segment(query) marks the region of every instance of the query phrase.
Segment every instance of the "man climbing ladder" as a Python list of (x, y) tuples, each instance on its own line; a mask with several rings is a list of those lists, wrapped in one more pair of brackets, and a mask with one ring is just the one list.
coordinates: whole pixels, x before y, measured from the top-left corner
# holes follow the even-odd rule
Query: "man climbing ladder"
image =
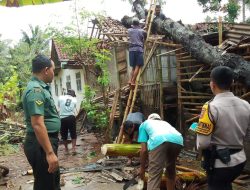
[(146, 40), (146, 33), (142, 28), (141, 30), (139, 19), (136, 17), (134, 17), (132, 21), (132, 28), (128, 29), (129, 45), (129, 58), (130, 66), (132, 67), (131, 76), (129, 82), (128, 82), (132, 87), (135, 86), (135, 82), (140, 69), (143, 65), (144, 64), (143, 57), (143, 53), (144, 49), (143, 49), (145, 38)]

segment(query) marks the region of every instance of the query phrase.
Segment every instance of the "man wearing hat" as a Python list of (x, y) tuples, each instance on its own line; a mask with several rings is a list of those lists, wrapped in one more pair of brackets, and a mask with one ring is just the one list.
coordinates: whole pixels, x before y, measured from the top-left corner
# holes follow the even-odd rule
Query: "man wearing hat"
[(141, 144), (141, 149), (140, 160), (141, 158), (140, 178), (143, 180), (145, 176), (145, 168), (147, 156), (148, 155), (149, 162), (148, 167), (148, 173), (149, 175), (147, 189), (150, 190), (160, 190), (161, 179), (164, 166), (166, 167), (166, 171), (168, 178), (166, 186), (168, 190), (174, 190), (175, 185), (176, 169), (176, 161), (179, 154), (183, 146), (183, 138), (181, 134), (173, 127), (166, 121), (162, 121), (160, 116), (154, 112), (153, 114), (149, 115), (147, 120), (140, 125), (139, 131), (139, 135), (138, 140)]
[(140, 67), (142, 67), (144, 63), (143, 58), (144, 60), (143, 55), (144, 49), (143, 49), (146, 36), (146, 32), (140, 27), (140, 22), (138, 18), (136, 17), (134, 17), (132, 21), (132, 28), (129, 28), (128, 30), (129, 44), (129, 61), (131, 68), (132, 66), (131, 77), (128, 83), (134, 86), (135, 84), (136, 79), (139, 72)]
[(72, 142), (72, 154), (76, 154), (76, 137), (77, 139), (76, 130), (76, 118), (75, 116), (77, 113), (76, 107), (77, 103), (75, 92), (74, 90), (70, 89), (67, 91), (67, 95), (61, 96), (60, 96), (58, 101), (59, 113), (61, 120), (61, 137), (63, 141), (64, 147), (65, 145), (65, 151), (67, 155), (69, 152), (67, 140), (68, 134), (69, 131), (70, 133), (70, 134)]

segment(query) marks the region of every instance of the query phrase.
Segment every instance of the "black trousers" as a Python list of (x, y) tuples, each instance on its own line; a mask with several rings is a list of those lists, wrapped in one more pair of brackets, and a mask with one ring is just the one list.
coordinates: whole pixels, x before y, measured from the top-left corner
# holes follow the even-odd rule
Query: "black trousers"
[(68, 130), (70, 133), (71, 139), (75, 139), (77, 138), (76, 131), (76, 117), (72, 115), (65, 118), (62, 118), (61, 121), (61, 128), (60, 130), (61, 136), (64, 141), (67, 140), (68, 134)]
[[(52, 173), (48, 173), (48, 164), (46, 158), (46, 154), (43, 149), (38, 142), (34, 133), (32, 136), (31, 134), (27, 134), (25, 139), (24, 146), (24, 151), (29, 163), (32, 166), (34, 178), (34, 185), (33, 189), (36, 190), (60, 190), (60, 173), (59, 168), (56, 172)], [(50, 137), (50, 141), (53, 149), (57, 156), (58, 144), (58, 138), (54, 137)]]
[(245, 161), (244, 163), (242, 163), (233, 167), (221, 168), (214, 168), (214, 170), (210, 173), (208, 175), (208, 190), (232, 190), (232, 183), (241, 173), (246, 163)]

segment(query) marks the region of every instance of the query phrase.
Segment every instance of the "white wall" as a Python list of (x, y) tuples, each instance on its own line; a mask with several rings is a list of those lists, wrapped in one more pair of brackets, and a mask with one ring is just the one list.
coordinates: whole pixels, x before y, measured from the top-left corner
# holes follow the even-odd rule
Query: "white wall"
[[(80, 106), (82, 101), (84, 97), (83, 95), (85, 82), (84, 83), (83, 70), (81, 69), (61, 69), (58, 74), (58, 75), (55, 76), (54, 79), (51, 84), (51, 88), (52, 96), (54, 99), (56, 106), (58, 106), (57, 104), (59, 96), (62, 95), (63, 95), (63, 89), (65, 89), (64, 92), (65, 93), (67, 92), (66, 83), (66, 76), (70, 75), (71, 83), (71, 89), (73, 89), (75, 91), (77, 100), (77, 110), (79, 111)], [(81, 91), (79, 91), (77, 90), (76, 77), (76, 73), (77, 73), (80, 72), (81, 76)], [(58, 96), (56, 96), (55, 89), (55, 81), (58, 86)], [(60, 79), (62, 79), (62, 88), (60, 85)]]

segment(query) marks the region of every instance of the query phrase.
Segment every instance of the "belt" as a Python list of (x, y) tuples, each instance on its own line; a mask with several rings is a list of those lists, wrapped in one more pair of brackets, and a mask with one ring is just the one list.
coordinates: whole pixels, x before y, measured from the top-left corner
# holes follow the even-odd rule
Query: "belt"
[[(48, 136), (51, 138), (58, 138), (58, 132), (54, 132), (52, 133), (48, 133)], [(36, 137), (35, 133), (31, 132), (29, 132), (25, 135), (31, 137)]]

